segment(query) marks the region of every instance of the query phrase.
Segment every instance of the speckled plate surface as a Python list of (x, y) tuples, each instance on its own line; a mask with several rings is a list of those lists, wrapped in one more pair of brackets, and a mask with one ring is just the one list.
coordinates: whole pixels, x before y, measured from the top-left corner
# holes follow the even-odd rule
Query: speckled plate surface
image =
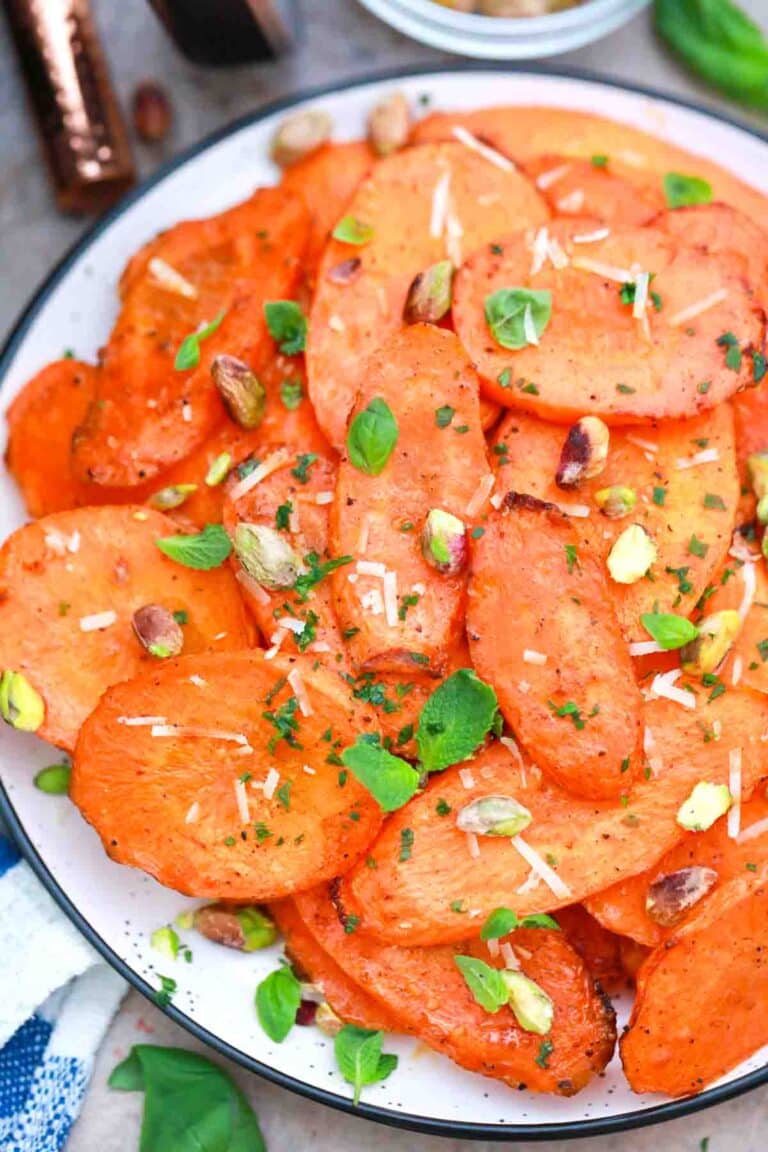
[[(158, 985), (158, 972), (175, 977), (179, 989), (167, 1013), (219, 1051), (288, 1088), (335, 1107), (352, 1108), (349, 1089), (335, 1070), (331, 1043), (315, 1029), (296, 1029), (283, 1045), (275, 1045), (260, 1031), (253, 1007), (255, 985), (275, 964), (279, 949), (248, 956), (226, 951), (195, 936), (193, 964), (161, 960), (149, 947), (150, 932), (195, 904), (137, 872), (108, 861), (96, 836), (66, 799), (46, 796), (32, 786), (34, 771), (55, 758), (42, 743), (4, 728), (0, 735), (0, 805), (26, 856), (54, 897), (91, 941), (125, 977), (150, 996)], [(297, 99), (273, 107), (235, 125), (174, 162), (112, 212), (52, 273), (20, 320), (0, 359), (3, 409), (33, 371), (71, 346), (83, 358), (94, 358), (109, 329), (117, 307), (115, 286), (124, 261), (150, 236), (184, 216), (207, 215), (247, 196), (256, 184), (275, 181), (276, 173), (266, 156), (275, 122)], [(533, 1096), (466, 1072), (408, 1039), (392, 1037), (386, 1046), (400, 1056), (400, 1068), (385, 1082), (366, 1089), (358, 1112), (371, 1119), (445, 1135), (507, 1140), (578, 1137), (650, 1123), (700, 1108), (768, 1081), (768, 1049), (755, 1056), (696, 1099), (676, 1102), (631, 1094), (616, 1062), (586, 1091), (570, 1100)], [(467, 108), (506, 103), (546, 104), (596, 112), (647, 129), (725, 163), (768, 191), (768, 141), (738, 126), (649, 92), (614, 86), (580, 76), (495, 70), (476, 67), (386, 76), (306, 97), (331, 112), (341, 137), (360, 135), (369, 106), (395, 81), (415, 99), (428, 92), (433, 107)], [(0, 537), (4, 537), (25, 518), (10, 477), (0, 476)]]

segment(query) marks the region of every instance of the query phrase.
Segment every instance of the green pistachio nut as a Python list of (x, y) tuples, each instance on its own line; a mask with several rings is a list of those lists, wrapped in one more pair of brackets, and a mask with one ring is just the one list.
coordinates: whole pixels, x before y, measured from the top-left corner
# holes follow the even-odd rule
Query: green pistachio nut
[(71, 765), (62, 763), (49, 766), (41, 770), (34, 778), (34, 785), (40, 791), (49, 795), (64, 795), (68, 794), (71, 775)]
[(630, 514), (635, 508), (637, 501), (637, 495), (635, 489), (622, 485), (616, 485), (597, 491), (594, 495), (595, 500), (602, 514), (611, 519), (620, 519)]
[(768, 524), (768, 492), (766, 495), (760, 498), (757, 505), (756, 514), (758, 522), (763, 525)]
[(197, 484), (190, 483), (167, 486), (153, 494), (148, 501), (149, 505), (153, 508), (160, 511), (167, 511), (175, 509), (183, 505), (190, 495), (197, 491)]
[(739, 634), (742, 626), (742, 621), (738, 611), (730, 609), (719, 611), (708, 616), (697, 625), (699, 632), (697, 637), (681, 649), (681, 666), (685, 672), (698, 676), (713, 673), (725, 658)]
[(180, 947), (180, 942), (177, 932), (170, 926), (166, 926), (156, 930), (151, 934), (150, 943), (152, 948), (166, 957), (175, 960), (178, 955)]
[(230, 416), (242, 429), (251, 430), (259, 426), (263, 418), (266, 404), (266, 392), (264, 387), (246, 363), (230, 355), (222, 354), (215, 357), (211, 365), (211, 375), (214, 383)]
[(768, 493), (768, 451), (763, 451), (749, 455), (747, 459), (747, 469), (754, 493), (758, 500), (762, 500)]
[(458, 828), (464, 832), (487, 836), (513, 837), (523, 831), (532, 821), (532, 816), (529, 810), (512, 797), (493, 795), (483, 797), (468, 804), (459, 811), (456, 822)]
[(733, 798), (727, 786), (706, 782), (699, 782), (695, 786), (676, 814), (676, 820), (679, 826), (689, 831), (706, 831), (729, 810), (733, 802)]
[(303, 569), (301, 559), (281, 533), (267, 525), (241, 522), (234, 531), (233, 544), (237, 556), (244, 570), (264, 587), (271, 590), (294, 588), (298, 576)]
[(643, 578), (658, 557), (656, 544), (641, 525), (632, 524), (621, 533), (614, 543), (607, 560), (608, 570), (613, 580), (619, 584), (631, 585)]
[(269, 947), (276, 941), (278, 934), (275, 924), (260, 908), (250, 907), (237, 908), (236, 914), (243, 936), (243, 943), (242, 950), (246, 952), (257, 951)]
[(270, 946), (277, 939), (277, 930), (271, 919), (261, 910), (252, 906), (236, 908), (225, 904), (211, 904), (198, 909), (194, 912), (193, 927), (208, 940), (239, 951), (253, 952)]
[(133, 631), (141, 646), (151, 655), (159, 659), (163, 659), (180, 655), (184, 644), (184, 634), (180, 625), (170, 611), (161, 605), (148, 603), (135, 611), (132, 618)]
[(518, 970), (505, 969), (500, 973), (510, 995), (508, 1003), (520, 1026), (526, 1031), (541, 1035), (549, 1034), (553, 1023), (554, 1009), (553, 1001), (541, 987)]
[(35, 732), (41, 727), (45, 717), (45, 706), (42, 698), (32, 686), (23, 674), (5, 669), (0, 680), (0, 715), (5, 722), (20, 731)]
[(209, 487), (214, 487), (220, 485), (226, 478), (232, 465), (232, 457), (230, 452), (224, 452), (219, 455), (211, 464), (205, 477), (205, 484)]
[(432, 509), (428, 514), (422, 533), (421, 543), (424, 560), (439, 572), (446, 575), (455, 575), (465, 567), (468, 559), (467, 531), (466, 526), (459, 518), (441, 509)]
[(452, 290), (454, 267), (451, 261), (443, 260), (432, 265), (415, 277), (410, 286), (403, 313), (405, 323), (409, 324), (420, 323), (436, 323), (448, 313), (452, 304)]

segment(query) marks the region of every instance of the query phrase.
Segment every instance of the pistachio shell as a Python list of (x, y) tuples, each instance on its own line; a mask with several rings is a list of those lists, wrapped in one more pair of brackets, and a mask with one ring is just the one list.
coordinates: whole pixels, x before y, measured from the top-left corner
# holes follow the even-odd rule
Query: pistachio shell
[(626, 486), (615, 485), (608, 488), (599, 490), (594, 494), (595, 500), (603, 515), (611, 519), (618, 519), (630, 514), (633, 510), (637, 502), (637, 495), (634, 489)]
[(594, 478), (604, 470), (607, 459), (610, 441), (610, 433), (606, 424), (599, 417), (587, 416), (582, 418), (570, 428), (562, 450), (559, 464), (556, 475), (556, 484), (562, 488), (572, 488), (583, 480)]
[(317, 1006), (315, 1017), (315, 1023), (322, 1033), (329, 1037), (334, 1037), (344, 1028), (344, 1023), (327, 1002)]
[(45, 719), (45, 706), (42, 698), (32, 686), (23, 674), (5, 669), (0, 680), (0, 715), (5, 722), (20, 731), (34, 732), (39, 729)]
[(455, 575), (465, 567), (468, 558), (467, 533), (465, 524), (452, 514), (440, 509), (432, 509), (428, 514), (422, 533), (421, 543), (424, 559), (435, 569), (445, 575)]
[(646, 912), (651, 920), (663, 927), (672, 927), (680, 921), (688, 911), (712, 889), (718, 880), (718, 873), (712, 868), (694, 865), (670, 873), (658, 875), (650, 884), (646, 898)]
[(657, 558), (656, 544), (641, 525), (634, 524), (627, 527), (614, 542), (607, 560), (607, 564), (610, 575), (615, 582), (628, 585), (633, 584), (643, 578)]
[(532, 821), (532, 816), (529, 810), (512, 797), (493, 795), (480, 798), (464, 806), (457, 814), (456, 825), (462, 831), (479, 835), (513, 837), (523, 831)]
[(285, 589), (293, 587), (302, 568), (300, 557), (281, 534), (269, 526), (253, 523), (241, 522), (236, 528), (233, 540), (234, 549), (242, 566), (258, 583), (271, 590)]
[(552, 1000), (540, 986), (521, 972), (514, 970), (505, 969), (500, 973), (510, 995), (508, 1003), (518, 1022), (525, 1031), (545, 1036), (551, 1030), (554, 1014), (554, 1006)]
[(327, 113), (319, 109), (306, 109), (284, 118), (278, 126), (272, 141), (271, 154), (275, 163), (282, 167), (287, 167), (296, 163), (317, 149), (329, 139), (333, 128), (332, 119)]
[(407, 143), (411, 128), (411, 114), (407, 99), (403, 93), (398, 91), (390, 94), (378, 103), (371, 112), (368, 119), (368, 137), (371, 147), (379, 156), (387, 156), (401, 148)]
[(403, 313), (405, 323), (409, 324), (420, 323), (436, 323), (448, 313), (452, 304), (452, 287), (454, 267), (451, 261), (443, 260), (432, 265), (416, 276), (410, 286)]
[(702, 675), (714, 672), (724, 659), (741, 631), (742, 621), (738, 611), (730, 609), (719, 611), (708, 616), (698, 624), (699, 635), (681, 650), (681, 664), (685, 672), (695, 675)]
[(151, 655), (161, 659), (179, 655), (182, 650), (184, 642), (184, 633), (171, 612), (161, 605), (149, 604), (135, 610), (132, 620), (133, 630), (141, 646)]
[(214, 383), (231, 418), (241, 427), (248, 430), (258, 427), (263, 418), (266, 402), (266, 391), (256, 376), (245, 362), (229, 355), (221, 354), (215, 357), (211, 365), (211, 375)]

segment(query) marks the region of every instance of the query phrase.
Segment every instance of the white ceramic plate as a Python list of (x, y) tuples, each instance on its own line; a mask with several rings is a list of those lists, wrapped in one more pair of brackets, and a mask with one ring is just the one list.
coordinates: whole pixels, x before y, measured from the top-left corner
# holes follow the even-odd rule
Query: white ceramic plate
[(471, 13), (463, 13), (440, 5), (430, 0), (358, 0), (362, 5), (385, 22), (414, 39), (443, 50), (480, 59), (511, 60), (536, 59), (561, 53), (587, 44), (607, 35), (625, 23), (650, 2), (650, 0), (591, 0), (576, 7), (540, 17), (512, 18), (487, 17)]
[[(3, 811), (32, 866), (71, 918), (116, 968), (147, 995), (158, 987), (157, 972), (175, 977), (180, 987), (168, 1014), (223, 1053), (280, 1084), (335, 1107), (351, 1108), (350, 1092), (335, 1070), (331, 1044), (314, 1028), (297, 1028), (283, 1045), (273, 1045), (258, 1027), (253, 1007), (254, 986), (275, 965), (279, 950), (247, 956), (227, 951), (189, 933), (194, 963), (162, 961), (149, 947), (150, 933), (193, 904), (140, 873), (108, 861), (94, 832), (65, 798), (46, 797), (32, 786), (33, 771), (57, 758), (43, 744), (0, 725), (0, 773)], [(254, 186), (277, 177), (266, 155), (274, 124), (288, 105), (284, 103), (232, 127), (167, 167), (152, 182), (132, 195), (64, 260), (23, 315), (0, 360), (2, 409), (36, 370), (71, 346), (80, 357), (95, 358), (116, 313), (115, 286), (122, 266), (140, 244), (181, 217), (213, 213), (248, 195)], [(571, 1100), (538, 1097), (465, 1072), (407, 1039), (391, 1038), (386, 1046), (400, 1055), (400, 1067), (385, 1083), (366, 1089), (359, 1113), (372, 1119), (448, 1135), (498, 1139), (582, 1136), (653, 1122), (705, 1106), (768, 1081), (768, 1050), (755, 1056), (718, 1085), (693, 1100), (677, 1102), (631, 1094), (616, 1063), (586, 1091)], [(632, 91), (576, 76), (502, 72), (476, 68), (390, 76), (310, 96), (334, 117), (340, 138), (361, 135), (370, 104), (395, 83), (414, 99), (428, 92), (433, 107), (467, 108), (506, 103), (550, 105), (597, 112), (660, 134), (676, 143), (719, 158), (768, 192), (768, 142), (733, 124), (643, 91)], [(24, 520), (23, 508), (10, 478), (0, 476), (0, 539)]]

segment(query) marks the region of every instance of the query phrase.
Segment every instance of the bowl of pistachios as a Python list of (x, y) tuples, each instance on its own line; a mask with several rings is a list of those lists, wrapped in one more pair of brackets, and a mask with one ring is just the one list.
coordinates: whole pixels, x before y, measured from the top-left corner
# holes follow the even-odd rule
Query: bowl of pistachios
[(437, 48), (475, 58), (500, 59), (534, 59), (553, 55), (584, 45), (612, 32), (646, 6), (651, 0), (360, 0), (364, 7), (406, 35)]

